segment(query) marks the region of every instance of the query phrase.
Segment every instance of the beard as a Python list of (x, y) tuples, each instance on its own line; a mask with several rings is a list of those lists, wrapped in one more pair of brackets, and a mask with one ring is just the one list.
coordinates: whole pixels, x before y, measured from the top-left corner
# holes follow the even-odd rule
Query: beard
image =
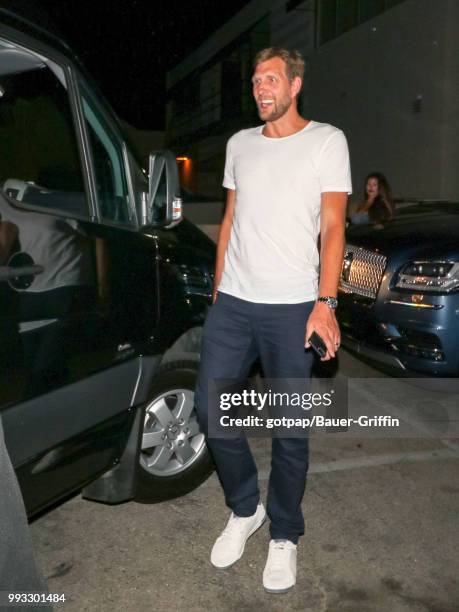
[(277, 104), (275, 100), (271, 108), (264, 109), (258, 104), (258, 111), (260, 119), (267, 122), (271, 122), (275, 121), (279, 119), (287, 112), (290, 107), (292, 103), (292, 99), (286, 94)]

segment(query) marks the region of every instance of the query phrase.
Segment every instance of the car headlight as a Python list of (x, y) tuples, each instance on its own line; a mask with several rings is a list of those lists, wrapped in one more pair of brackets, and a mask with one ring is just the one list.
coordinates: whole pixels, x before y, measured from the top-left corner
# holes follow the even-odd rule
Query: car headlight
[(459, 262), (429, 261), (415, 261), (407, 264), (402, 268), (398, 276), (396, 287), (423, 292), (429, 292), (448, 293), (459, 289)]

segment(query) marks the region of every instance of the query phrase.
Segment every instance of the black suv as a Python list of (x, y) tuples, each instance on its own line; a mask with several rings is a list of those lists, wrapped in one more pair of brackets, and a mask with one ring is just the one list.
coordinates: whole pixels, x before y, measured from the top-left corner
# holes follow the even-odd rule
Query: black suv
[(87, 498), (113, 503), (134, 498), (149, 502), (186, 493), (205, 479), (213, 467), (196, 419), (193, 393), (199, 356), (201, 329), (211, 297), (215, 245), (191, 223), (181, 219), (177, 169), (174, 157), (166, 152), (151, 154), (148, 174), (123, 135), (120, 124), (66, 45), (52, 36), (0, 10), (0, 407), (6, 441), (22, 490), (28, 512), (32, 514), (80, 489)]

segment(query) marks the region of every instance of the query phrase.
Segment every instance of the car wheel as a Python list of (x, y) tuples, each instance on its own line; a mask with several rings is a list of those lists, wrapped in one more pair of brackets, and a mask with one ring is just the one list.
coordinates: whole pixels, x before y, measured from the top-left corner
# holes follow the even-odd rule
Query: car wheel
[(214, 466), (203, 435), (199, 428), (194, 402), (194, 390), (196, 385), (198, 364), (191, 362), (170, 363), (159, 372), (158, 376), (150, 391), (149, 399), (145, 407), (141, 446), (139, 457), (136, 500), (145, 503), (162, 501), (183, 495), (196, 488), (212, 473)]

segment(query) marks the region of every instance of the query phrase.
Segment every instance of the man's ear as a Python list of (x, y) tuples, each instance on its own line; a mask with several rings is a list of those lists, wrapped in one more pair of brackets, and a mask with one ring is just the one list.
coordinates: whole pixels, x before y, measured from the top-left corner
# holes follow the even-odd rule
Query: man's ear
[(302, 80), (299, 76), (295, 76), (292, 80), (291, 84), (292, 94), (293, 96), (297, 96), (299, 93), (301, 89), (302, 85)]

